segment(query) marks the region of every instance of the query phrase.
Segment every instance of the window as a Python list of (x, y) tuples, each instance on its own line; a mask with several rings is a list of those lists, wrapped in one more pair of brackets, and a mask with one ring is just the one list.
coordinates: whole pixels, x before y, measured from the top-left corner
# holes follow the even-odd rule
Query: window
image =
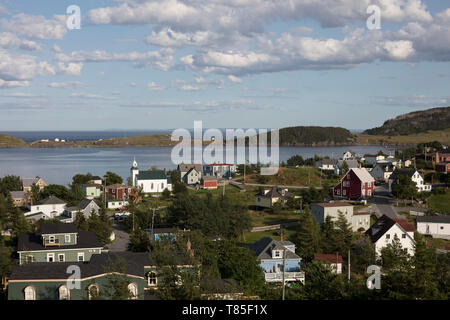
[(154, 185), (155, 184), (151, 183), (151, 189), (155, 188), (154, 187)]
[(336, 193), (338, 194), (336, 195), (340, 195), (340, 190), (338, 189)]
[(70, 300), (70, 292), (66, 285), (62, 285), (61, 287), (60, 285), (58, 292), (59, 290), (59, 300)]
[(439, 228), (442, 230), (445, 228), (442, 226)]
[(36, 300), (36, 292), (34, 287), (30, 286), (29, 286), (24, 289), (25, 296), (25, 300)]
[(156, 286), (157, 284), (157, 276), (156, 272), (152, 272), (154, 271), (150, 272), (149, 272), (147, 276), (148, 278), (148, 285), (151, 286)]
[(402, 234), (402, 238), (405, 239), (406, 238), (406, 234)]
[(49, 243), (55, 243), (55, 236), (49, 236)]
[(343, 191), (343, 195), (346, 195), (346, 190), (344, 189)]
[(65, 235), (65, 241), (66, 243), (70, 243), (71, 238), (70, 235)]
[(138, 289), (136, 284), (135, 283), (131, 283), (128, 285), (128, 289), (131, 295), (130, 299), (137, 299), (138, 297)]
[(164, 189), (164, 183), (161, 183), (161, 188)]
[(47, 262), (54, 262), (54, 253), (48, 253), (47, 256)]
[(368, 196), (371, 196), (371, 190), (369, 188), (367, 192)]
[(84, 253), (83, 252), (79, 252), (78, 255), (78, 260), (79, 262), (83, 262), (84, 260)]
[(276, 250), (275, 252), (274, 250), (274, 256), (276, 257), (280, 257), (281, 255), (280, 256), (280, 251)]
[(88, 286), (88, 296), (89, 300), (95, 299), (99, 294), (99, 289), (97, 284), (92, 284)]
[(65, 255), (63, 254), (58, 254), (58, 261), (60, 262), (64, 262), (65, 260)]
[(386, 239), (390, 239), (390, 234), (386, 234)]

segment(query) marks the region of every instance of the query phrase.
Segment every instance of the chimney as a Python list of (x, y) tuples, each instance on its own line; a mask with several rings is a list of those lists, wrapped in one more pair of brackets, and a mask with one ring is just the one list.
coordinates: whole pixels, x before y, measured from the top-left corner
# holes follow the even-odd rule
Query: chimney
[(193, 256), (194, 258), (194, 252), (191, 247), (191, 244), (190, 239), (188, 239), (187, 244), (187, 250), (192, 258)]
[(283, 231), (284, 230), (280, 229), (280, 239), (281, 243), (283, 240)]
[(164, 168), (164, 172), (166, 175), (166, 168)]
[(30, 206), (34, 205), (33, 204), (33, 199), (31, 196), (30, 201)]

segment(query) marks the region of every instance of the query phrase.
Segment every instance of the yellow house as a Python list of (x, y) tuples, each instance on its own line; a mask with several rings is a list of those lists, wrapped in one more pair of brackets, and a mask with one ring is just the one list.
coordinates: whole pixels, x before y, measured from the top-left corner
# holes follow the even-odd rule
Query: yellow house
[(32, 185), (35, 184), (39, 186), (40, 190), (41, 190), (47, 185), (43, 179), (39, 177), (35, 177), (37, 178), (21, 178), (22, 182), (23, 190), (25, 193), (31, 192)]

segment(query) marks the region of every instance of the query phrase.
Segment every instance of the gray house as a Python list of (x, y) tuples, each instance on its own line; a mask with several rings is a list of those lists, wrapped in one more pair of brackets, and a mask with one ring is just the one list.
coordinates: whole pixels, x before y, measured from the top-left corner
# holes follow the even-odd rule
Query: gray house
[(203, 169), (201, 164), (186, 164), (182, 163), (178, 165), (177, 169), (180, 173), (180, 179), (186, 183), (189, 184), (191, 184), (186, 181), (185, 175), (189, 173), (191, 169), (196, 169), (194, 170), (201, 175), (198, 177), (198, 181), (200, 181)]
[(85, 198), (76, 206), (66, 208), (66, 210), (65, 215), (69, 217), (70, 218), (68, 222), (72, 222), (76, 219), (76, 214), (81, 213), (82, 213), (87, 220), (90, 216), (93, 209), (98, 215), (100, 208), (96, 203), (94, 200)]
[(197, 171), (195, 168), (191, 168), (184, 176), (182, 180), (187, 184), (190, 185), (192, 185), (200, 183), (200, 182), (202, 175), (201, 171)]

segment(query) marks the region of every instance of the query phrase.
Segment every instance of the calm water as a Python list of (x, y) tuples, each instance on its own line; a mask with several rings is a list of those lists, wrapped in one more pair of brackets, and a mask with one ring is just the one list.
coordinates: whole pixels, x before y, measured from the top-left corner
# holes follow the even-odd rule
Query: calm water
[[(61, 184), (66, 185), (71, 182), (73, 176), (78, 173), (85, 173), (89, 172), (95, 175), (103, 176), (108, 171), (112, 171), (123, 177), (125, 181), (130, 175), (130, 166), (135, 156), (140, 169), (147, 169), (153, 165), (159, 168), (175, 169), (176, 165), (171, 162), (171, 153), (172, 147), (134, 147), (132, 148), (116, 148), (42, 149), (26, 148), (0, 149), (0, 177), (7, 175), (16, 175), (24, 177), (31, 177), (40, 176), (48, 183)], [(304, 158), (312, 157), (316, 154), (320, 156), (340, 157), (349, 147), (280, 147), (280, 161), (285, 161), (293, 155), (299, 154)], [(387, 149), (377, 146), (353, 146), (349, 148), (361, 156), (367, 153), (375, 153), (380, 150), (389, 153)]]

